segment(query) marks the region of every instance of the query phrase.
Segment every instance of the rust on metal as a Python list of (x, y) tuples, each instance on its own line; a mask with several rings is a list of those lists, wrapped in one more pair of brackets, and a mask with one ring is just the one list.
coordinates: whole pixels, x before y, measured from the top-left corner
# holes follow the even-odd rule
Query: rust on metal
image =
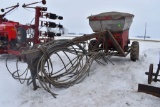
[(123, 50), (117, 41), (113, 36), (111, 32), (108, 30), (106, 31), (110, 34), (108, 35), (110, 39), (113, 43), (116, 48), (120, 54), (125, 55), (125, 54)]
[(91, 34), (78, 37), (77, 37), (73, 39), (72, 40), (72, 41), (77, 42), (81, 42), (89, 40), (100, 36), (102, 37), (103, 36), (108, 36), (109, 38), (115, 46), (119, 53), (123, 55), (125, 55), (125, 53), (117, 41), (113, 36), (111, 32), (108, 30), (106, 31), (104, 31)]
[(98, 32), (90, 34), (86, 34), (82, 36), (78, 37), (72, 39), (73, 42), (83, 42), (97, 37), (106, 35), (107, 32), (105, 31), (101, 31), (103, 32)]
[(148, 84), (152, 84), (151, 83), (153, 79), (153, 64), (150, 64), (148, 76)]
[[(109, 38), (113, 43), (120, 54), (122, 56), (126, 56), (125, 52), (123, 50), (116, 40), (113, 36), (109, 30), (106, 31), (98, 32), (90, 34), (85, 35), (78, 37), (72, 39), (71, 41), (77, 43), (86, 41), (94, 38), (101, 37), (107, 37), (105, 36), (109, 37)], [(42, 50), (36, 49), (32, 50), (30, 50), (23, 53), (23, 57), (28, 60), (34, 59), (42, 55), (43, 53), (40, 51)], [(63, 44), (66, 45), (68, 44)]]
[(138, 92), (142, 92), (153, 95), (153, 96), (160, 97), (160, 88), (152, 86), (150, 86), (142, 84), (138, 84)]

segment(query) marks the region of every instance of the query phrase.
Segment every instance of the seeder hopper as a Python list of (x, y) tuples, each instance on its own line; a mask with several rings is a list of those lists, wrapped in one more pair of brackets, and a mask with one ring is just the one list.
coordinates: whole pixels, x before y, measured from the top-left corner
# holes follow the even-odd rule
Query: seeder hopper
[(126, 56), (130, 53), (130, 59), (133, 61), (135, 61), (139, 59), (139, 44), (137, 41), (133, 41), (131, 45), (132, 46), (129, 46), (130, 42), (129, 37), (129, 30), (134, 16), (133, 14), (118, 12), (104, 12), (106, 13), (102, 13), (95, 15), (93, 15), (88, 17), (90, 26), (95, 33), (88, 35), (83, 36), (78, 38), (75, 38), (75, 41), (83, 41), (90, 40), (90, 42), (88, 46), (88, 52), (97, 52), (102, 51), (106, 53), (106, 55), (119, 56), (125, 57)]

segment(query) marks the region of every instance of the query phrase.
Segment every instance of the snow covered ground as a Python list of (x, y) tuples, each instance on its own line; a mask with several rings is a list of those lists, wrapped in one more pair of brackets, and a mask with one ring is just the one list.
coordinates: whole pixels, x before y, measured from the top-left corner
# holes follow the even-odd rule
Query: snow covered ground
[[(5, 56), (0, 56), (0, 106), (3, 107), (61, 107), (158, 107), (160, 104), (160, 99), (151, 95), (137, 92), (138, 87), (138, 83), (147, 84), (147, 77), (144, 72), (148, 71), (150, 62), (154, 64), (154, 71), (156, 71), (159, 60), (160, 54), (160, 42), (140, 41), (140, 57), (138, 61), (134, 62), (130, 61), (129, 56), (123, 58), (121, 57), (111, 57), (112, 63), (109, 63), (104, 66), (102, 65), (98, 65), (95, 61), (92, 65), (90, 75), (86, 77), (84, 81), (69, 88), (65, 89), (53, 89), (58, 95), (56, 99), (54, 98), (42, 88), (37, 89), (39, 90), (34, 91), (32, 85), (28, 86), (25, 84), (21, 84), (16, 80), (14, 80), (7, 70), (5, 66)], [(160, 87), (160, 83), (151, 83), (155, 86)], [(16, 65), (11, 65), (12, 68)], [(21, 67), (23, 68), (23, 63)]]

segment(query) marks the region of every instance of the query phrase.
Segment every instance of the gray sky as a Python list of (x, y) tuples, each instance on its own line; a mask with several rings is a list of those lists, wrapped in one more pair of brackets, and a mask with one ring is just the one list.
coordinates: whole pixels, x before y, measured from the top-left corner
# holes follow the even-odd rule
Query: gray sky
[[(97, 14), (103, 12), (113, 11), (126, 12), (131, 13), (135, 15), (133, 22), (130, 29), (130, 36), (144, 35), (144, 27), (146, 22), (147, 24), (147, 35), (153, 37), (160, 37), (159, 30), (160, 32), (160, 20), (159, 22), (160, 16), (160, 0), (46, 0), (48, 4), (44, 5), (44, 6), (48, 7), (48, 12), (55, 13), (64, 17), (64, 21), (57, 21), (55, 22), (59, 22), (63, 25), (70, 31), (68, 32), (83, 33), (91, 33), (93, 32), (90, 27), (89, 24), (87, 17), (91, 15)], [(23, 3), (31, 3), (40, 0), (0, 0), (0, 8), (3, 8), (14, 5), (17, 3), (20, 3), (20, 7), (16, 10), (10, 14), (9, 13), (6, 17), (10, 20), (18, 21), (22, 23), (23, 24), (30, 23), (34, 16), (34, 9), (24, 9), (21, 7)], [(37, 4), (37, 5), (42, 6), (41, 4)]]

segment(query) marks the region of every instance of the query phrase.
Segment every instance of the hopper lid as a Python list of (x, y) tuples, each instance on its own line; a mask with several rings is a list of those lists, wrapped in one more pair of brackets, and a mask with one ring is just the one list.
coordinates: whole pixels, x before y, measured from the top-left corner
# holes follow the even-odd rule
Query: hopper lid
[(113, 11), (111, 12), (105, 12), (98, 14), (89, 16), (88, 19), (96, 19), (94, 18), (99, 19), (106, 19), (106, 17), (110, 18), (109, 17), (112, 19), (119, 19), (123, 17), (134, 17), (134, 15), (129, 13), (119, 12)]

